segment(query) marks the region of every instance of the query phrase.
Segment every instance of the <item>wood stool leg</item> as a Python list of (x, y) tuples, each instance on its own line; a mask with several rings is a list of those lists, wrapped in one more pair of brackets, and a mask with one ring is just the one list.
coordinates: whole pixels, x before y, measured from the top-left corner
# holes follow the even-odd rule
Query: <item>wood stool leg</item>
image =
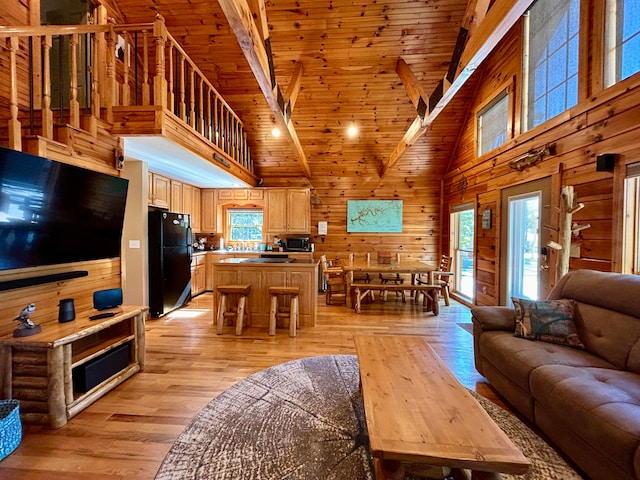
[(355, 306), (354, 304), (355, 312), (357, 313), (361, 313), (361, 305), (360, 290), (357, 286), (354, 290), (355, 296), (354, 301), (355, 299)]
[(221, 294), (221, 295), (218, 307), (217, 318), (217, 333), (218, 335), (222, 334), (223, 330), (224, 318), (224, 314), (226, 307), (226, 294)]
[(277, 295), (272, 295), (271, 298), (270, 312), (269, 321), (269, 335), (275, 335), (276, 333), (277, 305), (278, 301)]
[(296, 328), (298, 321), (299, 312), (298, 311), (298, 295), (292, 295), (290, 303), (290, 314), (289, 337), (296, 337)]
[(236, 321), (236, 335), (242, 335), (243, 322), (244, 318), (245, 311), (246, 297), (245, 295), (241, 295), (238, 301), (238, 305)]

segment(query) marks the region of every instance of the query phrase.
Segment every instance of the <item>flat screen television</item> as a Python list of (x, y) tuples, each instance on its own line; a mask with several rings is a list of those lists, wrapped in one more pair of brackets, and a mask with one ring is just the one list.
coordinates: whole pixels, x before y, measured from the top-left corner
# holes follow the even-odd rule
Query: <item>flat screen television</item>
[(0, 147), (0, 270), (76, 262), (118, 257), (121, 249), (121, 240), (128, 184), (128, 180), (110, 175), (21, 152)]

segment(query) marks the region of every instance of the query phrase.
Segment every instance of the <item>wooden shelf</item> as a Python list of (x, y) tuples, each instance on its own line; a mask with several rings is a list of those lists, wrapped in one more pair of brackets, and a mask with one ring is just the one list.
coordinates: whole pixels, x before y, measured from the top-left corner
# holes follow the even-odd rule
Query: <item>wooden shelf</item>
[(85, 363), (127, 342), (135, 339), (135, 335), (129, 335), (127, 336), (115, 337), (109, 341), (92, 348), (84, 351), (79, 354), (72, 356), (72, 360), (71, 367), (72, 369)]

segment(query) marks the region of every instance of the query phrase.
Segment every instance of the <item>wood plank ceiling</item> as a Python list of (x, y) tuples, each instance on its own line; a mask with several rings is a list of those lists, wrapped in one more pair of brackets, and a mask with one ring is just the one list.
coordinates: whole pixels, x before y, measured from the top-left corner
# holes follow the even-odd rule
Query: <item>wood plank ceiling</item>
[[(264, 4), (276, 80), (284, 94), (293, 76), (298, 62), (304, 65), (299, 90), (291, 119), (313, 177), (357, 175), (377, 177), (418, 114), (396, 70), (398, 59), (404, 60), (426, 93), (430, 94), (447, 72), (467, 6), (466, 0), (382, 0), (377, 1), (329, 0), (323, 1), (265, 0)], [(168, 28), (244, 122), (248, 135), (257, 175), (266, 179), (305, 176), (298, 153), (284, 135), (275, 139), (270, 132), (276, 122), (234, 34), (218, 2), (207, 0), (130, 0), (117, 3), (128, 23), (149, 22), (159, 13), (164, 16)], [(390, 170), (400, 170), (404, 177), (428, 175), (439, 178), (446, 172), (461, 123), (465, 120), (468, 92), (472, 91), (472, 82), (467, 85), (420, 139), (410, 148)], [(345, 131), (353, 124), (360, 130), (357, 137), (349, 138)]]

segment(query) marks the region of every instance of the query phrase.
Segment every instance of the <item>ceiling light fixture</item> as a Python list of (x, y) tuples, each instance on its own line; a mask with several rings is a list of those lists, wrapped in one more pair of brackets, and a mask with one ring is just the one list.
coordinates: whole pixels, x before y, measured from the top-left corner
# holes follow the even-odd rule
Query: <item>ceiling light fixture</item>
[(273, 137), (275, 138), (279, 138), (281, 134), (281, 133), (279, 129), (280, 128), (274, 127), (271, 132)]
[(358, 129), (355, 125), (351, 125), (348, 129), (347, 133), (349, 137), (355, 137), (358, 133)]

